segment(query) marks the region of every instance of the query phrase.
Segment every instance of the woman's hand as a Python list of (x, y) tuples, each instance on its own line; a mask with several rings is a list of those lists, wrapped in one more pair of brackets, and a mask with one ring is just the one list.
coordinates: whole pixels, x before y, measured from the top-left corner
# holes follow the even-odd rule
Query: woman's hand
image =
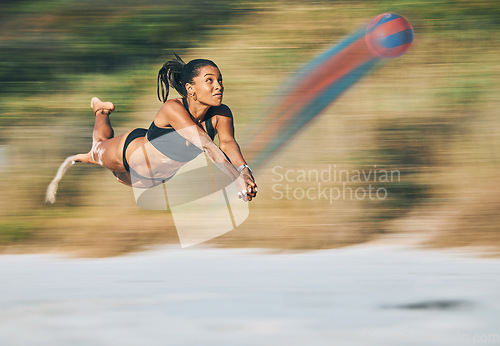
[(255, 182), (255, 180), (250, 170), (246, 167), (240, 172), (240, 175), (243, 179), (245, 186), (246, 198), (247, 196), (248, 201), (251, 201), (254, 197), (255, 199), (258, 189), (257, 191), (257, 186)]

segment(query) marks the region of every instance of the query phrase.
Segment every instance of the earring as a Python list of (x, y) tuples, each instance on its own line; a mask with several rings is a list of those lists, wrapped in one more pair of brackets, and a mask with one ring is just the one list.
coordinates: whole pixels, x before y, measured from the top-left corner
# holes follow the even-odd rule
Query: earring
[(197, 101), (197, 97), (196, 92), (195, 94), (194, 92), (189, 95), (194, 98), (192, 99), (195, 101)]

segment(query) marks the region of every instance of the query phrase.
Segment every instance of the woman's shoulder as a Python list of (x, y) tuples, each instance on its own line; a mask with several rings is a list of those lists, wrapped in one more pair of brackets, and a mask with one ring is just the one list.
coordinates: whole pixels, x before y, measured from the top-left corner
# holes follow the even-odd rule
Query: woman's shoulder
[(154, 119), (155, 124), (160, 127), (171, 126), (172, 121), (180, 116), (182, 117), (184, 111), (186, 111), (182, 103), (182, 98), (177, 98), (175, 99), (170, 99), (164, 102), (164, 103), (159, 110)]
[(169, 99), (165, 102), (161, 108), (161, 110), (172, 111), (177, 111), (184, 108), (182, 100), (182, 98), (172, 98), (174, 99)]
[(165, 102), (160, 109), (158, 115), (163, 116), (169, 116), (174, 115), (185, 112), (185, 109), (181, 98), (177, 98), (173, 99), (170, 99), (166, 101)]
[(230, 108), (226, 104), (222, 104), (218, 106), (214, 106), (210, 108), (210, 116), (219, 116), (232, 118), (233, 116)]

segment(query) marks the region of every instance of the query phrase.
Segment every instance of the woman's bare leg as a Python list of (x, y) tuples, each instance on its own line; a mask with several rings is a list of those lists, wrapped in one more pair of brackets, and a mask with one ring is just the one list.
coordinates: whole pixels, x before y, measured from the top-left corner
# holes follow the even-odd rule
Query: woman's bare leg
[(100, 100), (95, 96), (91, 101), (91, 106), (94, 112), (95, 118), (95, 122), (93, 134), (93, 142), (100, 142), (114, 137), (114, 132), (109, 119), (109, 116), (115, 108), (112, 102), (104, 102)]
[(55, 196), (57, 192), (58, 185), (60, 181), (69, 167), (76, 162), (89, 162), (90, 155), (87, 153), (85, 154), (79, 154), (67, 157), (63, 163), (62, 163), (57, 172), (56, 175), (49, 185), (47, 189), (46, 196), (46, 202), (53, 203), (55, 202)]
[(95, 117), (95, 121), (93, 133), (93, 142), (91, 151), (89, 152), (91, 163), (97, 164), (112, 170), (116, 169), (117, 163), (119, 157), (118, 152), (119, 152), (118, 148), (121, 142), (121, 135), (117, 138), (114, 137), (114, 131), (111, 125), (109, 117), (111, 113), (115, 108), (112, 102), (104, 102), (94, 96), (91, 101), (91, 106), (93, 109)]
[(90, 163), (94, 164), (103, 165), (101, 160), (105, 150), (103, 144), (114, 137), (114, 132), (110, 123), (109, 116), (114, 109), (114, 105), (110, 102), (103, 102), (97, 98), (93, 98), (91, 101), (91, 106), (93, 109), (95, 117), (95, 122), (93, 134), (93, 142), (92, 149), (88, 153), (72, 155), (66, 158), (59, 168), (56, 175), (48, 187), (46, 194), (46, 202), (53, 203), (55, 202), (55, 196), (57, 192), (58, 185), (60, 181), (69, 167), (76, 162)]

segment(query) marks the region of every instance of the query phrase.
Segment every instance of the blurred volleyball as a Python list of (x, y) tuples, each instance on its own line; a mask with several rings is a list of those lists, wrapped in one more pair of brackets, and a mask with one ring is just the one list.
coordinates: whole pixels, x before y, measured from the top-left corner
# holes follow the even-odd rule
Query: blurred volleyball
[(371, 52), (375, 55), (382, 58), (394, 58), (403, 54), (411, 47), (413, 40), (413, 29), (410, 23), (403, 16), (393, 13), (384, 13), (371, 20), (366, 29), (365, 36), (366, 45)]

